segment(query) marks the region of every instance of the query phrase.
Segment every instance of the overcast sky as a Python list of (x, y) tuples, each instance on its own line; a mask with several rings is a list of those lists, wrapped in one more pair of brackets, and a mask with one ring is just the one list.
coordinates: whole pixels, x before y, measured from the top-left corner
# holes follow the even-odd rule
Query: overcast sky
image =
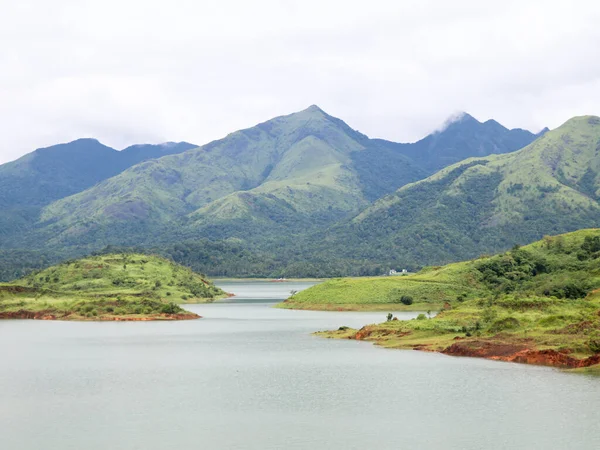
[(545, 126), (556, 127), (573, 115), (600, 114), (600, 1), (361, 1), (128, 0), (0, 0), (0, 162), (11, 160), (34, 149), (83, 137), (93, 137), (118, 149), (130, 144), (184, 140), (200, 145), (236, 130), (315, 104), (369, 136), (405, 142), (420, 139), (458, 111), (467, 111), (482, 121), (493, 117), (506, 126), (526, 128), (536, 131)]

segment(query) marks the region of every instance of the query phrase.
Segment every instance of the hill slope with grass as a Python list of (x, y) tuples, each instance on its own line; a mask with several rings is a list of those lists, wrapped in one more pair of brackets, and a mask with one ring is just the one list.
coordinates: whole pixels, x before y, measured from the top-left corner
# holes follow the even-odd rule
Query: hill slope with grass
[(94, 139), (80, 139), (72, 142), (39, 149), (22, 157), (15, 161), (0, 165), (0, 207), (2, 211), (0, 215), (0, 243), (4, 242), (8, 245), (12, 239), (37, 222), (41, 208), (57, 200), (85, 190), (103, 180), (113, 177), (128, 168), (143, 161), (189, 150), (196, 146), (184, 142), (155, 145), (135, 145), (119, 151), (104, 145)]
[[(433, 172), (432, 166), (443, 165), (449, 148), (461, 148), (461, 155), (513, 151), (518, 144), (531, 142), (536, 136), (519, 130), (508, 130), (500, 126), (491, 128), (474, 120), (455, 124), (447, 130), (436, 134), (437, 138), (428, 145), (428, 157), (415, 150), (412, 157), (407, 156), (407, 148), (417, 144), (399, 144), (367, 137), (314, 105), (305, 110), (275, 118), (251, 128), (235, 132), (222, 139), (184, 153), (139, 164), (85, 191), (53, 203), (43, 210), (38, 238), (56, 246), (77, 245), (97, 246), (98, 242), (133, 245), (160, 239), (173, 242), (201, 237), (215, 239), (239, 238), (253, 242), (277, 241), (278, 245), (291, 235), (303, 235), (325, 229), (335, 223), (349, 219), (381, 197), (408, 183), (422, 179)], [(519, 135), (518, 139), (500, 138), (515, 133)], [(433, 160), (438, 161), (430, 167), (423, 162)], [(467, 126), (469, 130), (462, 134), (458, 131)], [(472, 138), (468, 147), (463, 144)]]
[(139, 320), (185, 318), (193, 318), (197, 316), (179, 308), (178, 303), (190, 303), (209, 302), (226, 295), (203, 276), (161, 257), (137, 254), (109, 254), (89, 257), (60, 264), (9, 283), (0, 283), (0, 318), (34, 318), (76, 320)]
[[(286, 228), (291, 232), (307, 225), (329, 223), (355, 214), (372, 200), (407, 183), (421, 178), (426, 175), (405, 156), (373, 142), (338, 119), (328, 115), (315, 105), (303, 111), (276, 118), (248, 129), (235, 132), (224, 138), (180, 155), (170, 156), (140, 164), (86, 191), (54, 203), (45, 209), (42, 220), (57, 242), (95, 241), (102, 235), (117, 239), (114, 227), (131, 230), (136, 226), (145, 233), (168, 226), (172, 231), (174, 224), (182, 235), (212, 237), (227, 229), (227, 238), (240, 232), (248, 234), (248, 225), (258, 224), (262, 227)], [(386, 174), (377, 174), (353, 163), (354, 154), (369, 151), (374, 157), (385, 158), (392, 169)]]
[(325, 238), (329, 245), (347, 256), (359, 255), (371, 259), (378, 259), (398, 268), (437, 264), (475, 257), (483, 253), (500, 251), (509, 248), (514, 244), (523, 244), (539, 239), (546, 234), (556, 234), (600, 225), (600, 118), (593, 116), (583, 116), (571, 119), (559, 128), (548, 132), (528, 146), (516, 152), (479, 158), (472, 158), (444, 169), (429, 178), (403, 187), (369, 207), (346, 225), (332, 229)]
[(473, 299), (518, 292), (564, 297), (584, 296), (591, 289), (600, 284), (600, 259), (600, 229), (588, 229), (548, 238), (523, 247), (516, 246), (510, 251), (499, 255), (433, 267), (426, 267), (417, 273), (403, 276), (390, 276), (331, 279), (294, 295), (278, 306), (295, 309), (350, 309), (431, 310)]
[[(461, 356), (473, 356), (510, 361), (566, 367), (585, 367), (600, 363), (600, 229), (589, 229), (543, 239), (525, 247), (517, 247), (503, 254), (427, 270), (414, 276), (393, 280), (398, 294), (414, 297), (415, 302), (424, 306), (424, 300), (434, 292), (433, 285), (438, 282), (446, 283), (450, 289), (437, 299), (446, 302), (437, 316), (431, 319), (423, 314), (411, 321), (391, 320), (378, 325), (369, 325), (357, 331), (343, 327), (337, 331), (320, 333), (326, 337), (372, 340), (386, 347), (423, 349)], [(336, 292), (338, 286), (325, 283), (296, 294), (295, 303), (306, 297), (328, 299), (328, 291)], [(367, 296), (361, 295), (355, 298), (368, 303), (374, 301)], [(429, 287), (414, 288), (418, 278)], [(348, 289), (345, 296), (352, 300), (354, 290)]]

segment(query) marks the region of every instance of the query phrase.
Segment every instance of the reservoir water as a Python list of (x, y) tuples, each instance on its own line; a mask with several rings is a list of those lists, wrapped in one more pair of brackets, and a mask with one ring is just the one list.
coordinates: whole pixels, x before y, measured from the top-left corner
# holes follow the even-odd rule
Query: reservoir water
[[(242, 449), (249, 450), (330, 449), (600, 449), (600, 378), (562, 373), (555, 369), (418, 352), (380, 349), (367, 342), (323, 340), (309, 333), (346, 325), (356, 327), (385, 320), (385, 312), (359, 313), (292, 311), (271, 308), (277, 300), (309, 283), (222, 282), (223, 287), (240, 295), (218, 304), (185, 306), (205, 317), (201, 320), (177, 322), (85, 323), (38, 321), (0, 321), (0, 450), (75, 450)], [(398, 318), (413, 318), (417, 313), (405, 313)]]

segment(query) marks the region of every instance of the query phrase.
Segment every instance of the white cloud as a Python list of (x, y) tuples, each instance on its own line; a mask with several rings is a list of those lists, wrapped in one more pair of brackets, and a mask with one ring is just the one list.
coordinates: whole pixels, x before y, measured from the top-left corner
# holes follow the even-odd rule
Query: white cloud
[(305, 1), (225, 0), (215, 1), (63, 0), (0, 0), (0, 118), (4, 131), (0, 139), (0, 162), (8, 161), (39, 147), (83, 137), (93, 137), (118, 148), (134, 143), (185, 140), (201, 144), (276, 116), (305, 108), (314, 103), (370, 136), (410, 142), (439, 127), (451, 113), (467, 111), (482, 121), (492, 117), (507, 126), (537, 129), (557, 126), (573, 115), (600, 113), (600, 59), (596, 57), (600, 33), (600, 6), (599, 2), (507, 1)]

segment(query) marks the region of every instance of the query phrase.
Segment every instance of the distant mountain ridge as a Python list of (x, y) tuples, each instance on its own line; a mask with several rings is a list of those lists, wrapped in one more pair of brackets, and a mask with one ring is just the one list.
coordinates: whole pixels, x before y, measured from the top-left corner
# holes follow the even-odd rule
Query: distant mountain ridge
[(508, 129), (493, 119), (482, 123), (467, 113), (463, 112), (447, 122), (441, 129), (412, 144), (398, 146), (398, 150), (403, 154), (409, 157), (431, 174), (445, 167), (470, 157), (513, 152), (527, 145), (547, 131), (547, 128), (536, 134), (520, 128)]
[(102, 144), (97, 139), (83, 138), (71, 142), (38, 149), (14, 161), (0, 165), (0, 206), (15, 204), (42, 205), (54, 200), (68, 196), (90, 187), (98, 182), (116, 175), (127, 168), (146, 160), (186, 151), (197, 146), (184, 142), (175, 143), (134, 145), (119, 151)]
[(38, 149), (14, 161), (0, 165), (0, 207), (3, 211), (0, 215), (0, 237), (9, 233), (12, 228), (22, 231), (36, 221), (40, 208), (54, 201), (82, 191), (101, 181), (114, 176), (131, 166), (146, 160), (193, 149), (195, 145), (183, 142), (154, 145), (137, 145), (118, 151), (102, 144), (94, 139), (79, 139), (68, 143)]
[(275, 118), (251, 128), (232, 133), (224, 138), (185, 152), (138, 164), (87, 190), (57, 201), (45, 208), (41, 217), (42, 225), (52, 236), (53, 243), (63, 245), (72, 242), (89, 245), (98, 239), (113, 241), (115, 229), (128, 230), (127, 239), (115, 243), (138, 243), (144, 240), (131, 234), (133, 228), (144, 234), (163, 229), (174, 230), (187, 238), (206, 237), (217, 239), (236, 237), (260, 241), (263, 234), (304, 233), (317, 230), (356, 215), (373, 201), (407, 184), (424, 178), (445, 161), (461, 156), (509, 152), (534, 140), (537, 136), (523, 130), (509, 130), (499, 125), (482, 124), (470, 116), (415, 144), (399, 144), (377, 139), (371, 139), (314, 105), (302, 111)]
[(475, 257), (482, 253), (493, 252), (539, 239), (546, 234), (557, 234), (600, 225), (600, 118), (593, 116), (582, 116), (571, 119), (557, 129), (548, 132), (523, 149), (512, 153), (471, 158), (445, 168), (428, 178), (404, 187), (374, 203), (350, 222), (332, 230), (327, 238), (332, 247), (349, 256), (347, 248), (366, 257), (411, 266), (443, 263)]
[[(227, 230), (248, 231), (248, 227), (293, 228), (329, 223), (357, 213), (373, 199), (426, 175), (405, 156), (375, 145), (365, 136), (352, 129), (340, 120), (328, 115), (315, 105), (301, 112), (275, 118), (251, 128), (232, 133), (224, 138), (193, 150), (136, 165), (88, 190), (56, 202), (45, 209), (41, 218), (60, 236), (83, 235), (89, 230), (108, 228), (129, 222), (158, 227), (186, 218), (189, 232), (227, 237)], [(354, 156), (363, 151), (385, 158), (389, 170), (387, 174), (375, 173), (373, 165), (353, 163)]]
[[(119, 152), (88, 138), (40, 150), (0, 167), (0, 186), (8, 187), (0, 196), (4, 209), (0, 217), (0, 251), (9, 251), (0, 260), (7, 261), (15, 254), (19, 261), (18, 271), (10, 269), (5, 273), (25, 273), (27, 267), (39, 267), (39, 263), (29, 264), (33, 249), (43, 250), (44, 261), (60, 259), (58, 255), (79, 256), (109, 245), (134, 246), (171, 252), (181, 242), (201, 242), (196, 248), (199, 255), (209, 248), (225, 248), (229, 259), (237, 255), (255, 265), (294, 267), (295, 274), (309, 273), (311, 264), (323, 275), (351, 269), (357, 265), (349, 260), (340, 266), (327, 262), (352, 255), (351, 260), (367, 261), (367, 273), (376, 273), (381, 256), (395, 251), (395, 246), (373, 241), (368, 236), (357, 244), (352, 219), (367, 214), (404, 186), (416, 184), (457, 159), (508, 153), (535, 140), (538, 136), (523, 129), (509, 130), (494, 121), (480, 122), (467, 114), (412, 145), (370, 138), (314, 105), (305, 110), (272, 119), (199, 147), (188, 143), (132, 146)], [(220, 260), (222, 271), (233, 274), (231, 267), (241, 267), (240, 263)], [(347, 242), (340, 248), (336, 234), (340, 229)], [(414, 224), (421, 231), (428, 229), (428, 223)], [(243, 274), (251, 274), (253, 269), (244, 266)], [(307, 263), (314, 255), (321, 262)], [(259, 254), (262, 258), (248, 258), (248, 254)], [(316, 249), (312, 245), (325, 236)]]

